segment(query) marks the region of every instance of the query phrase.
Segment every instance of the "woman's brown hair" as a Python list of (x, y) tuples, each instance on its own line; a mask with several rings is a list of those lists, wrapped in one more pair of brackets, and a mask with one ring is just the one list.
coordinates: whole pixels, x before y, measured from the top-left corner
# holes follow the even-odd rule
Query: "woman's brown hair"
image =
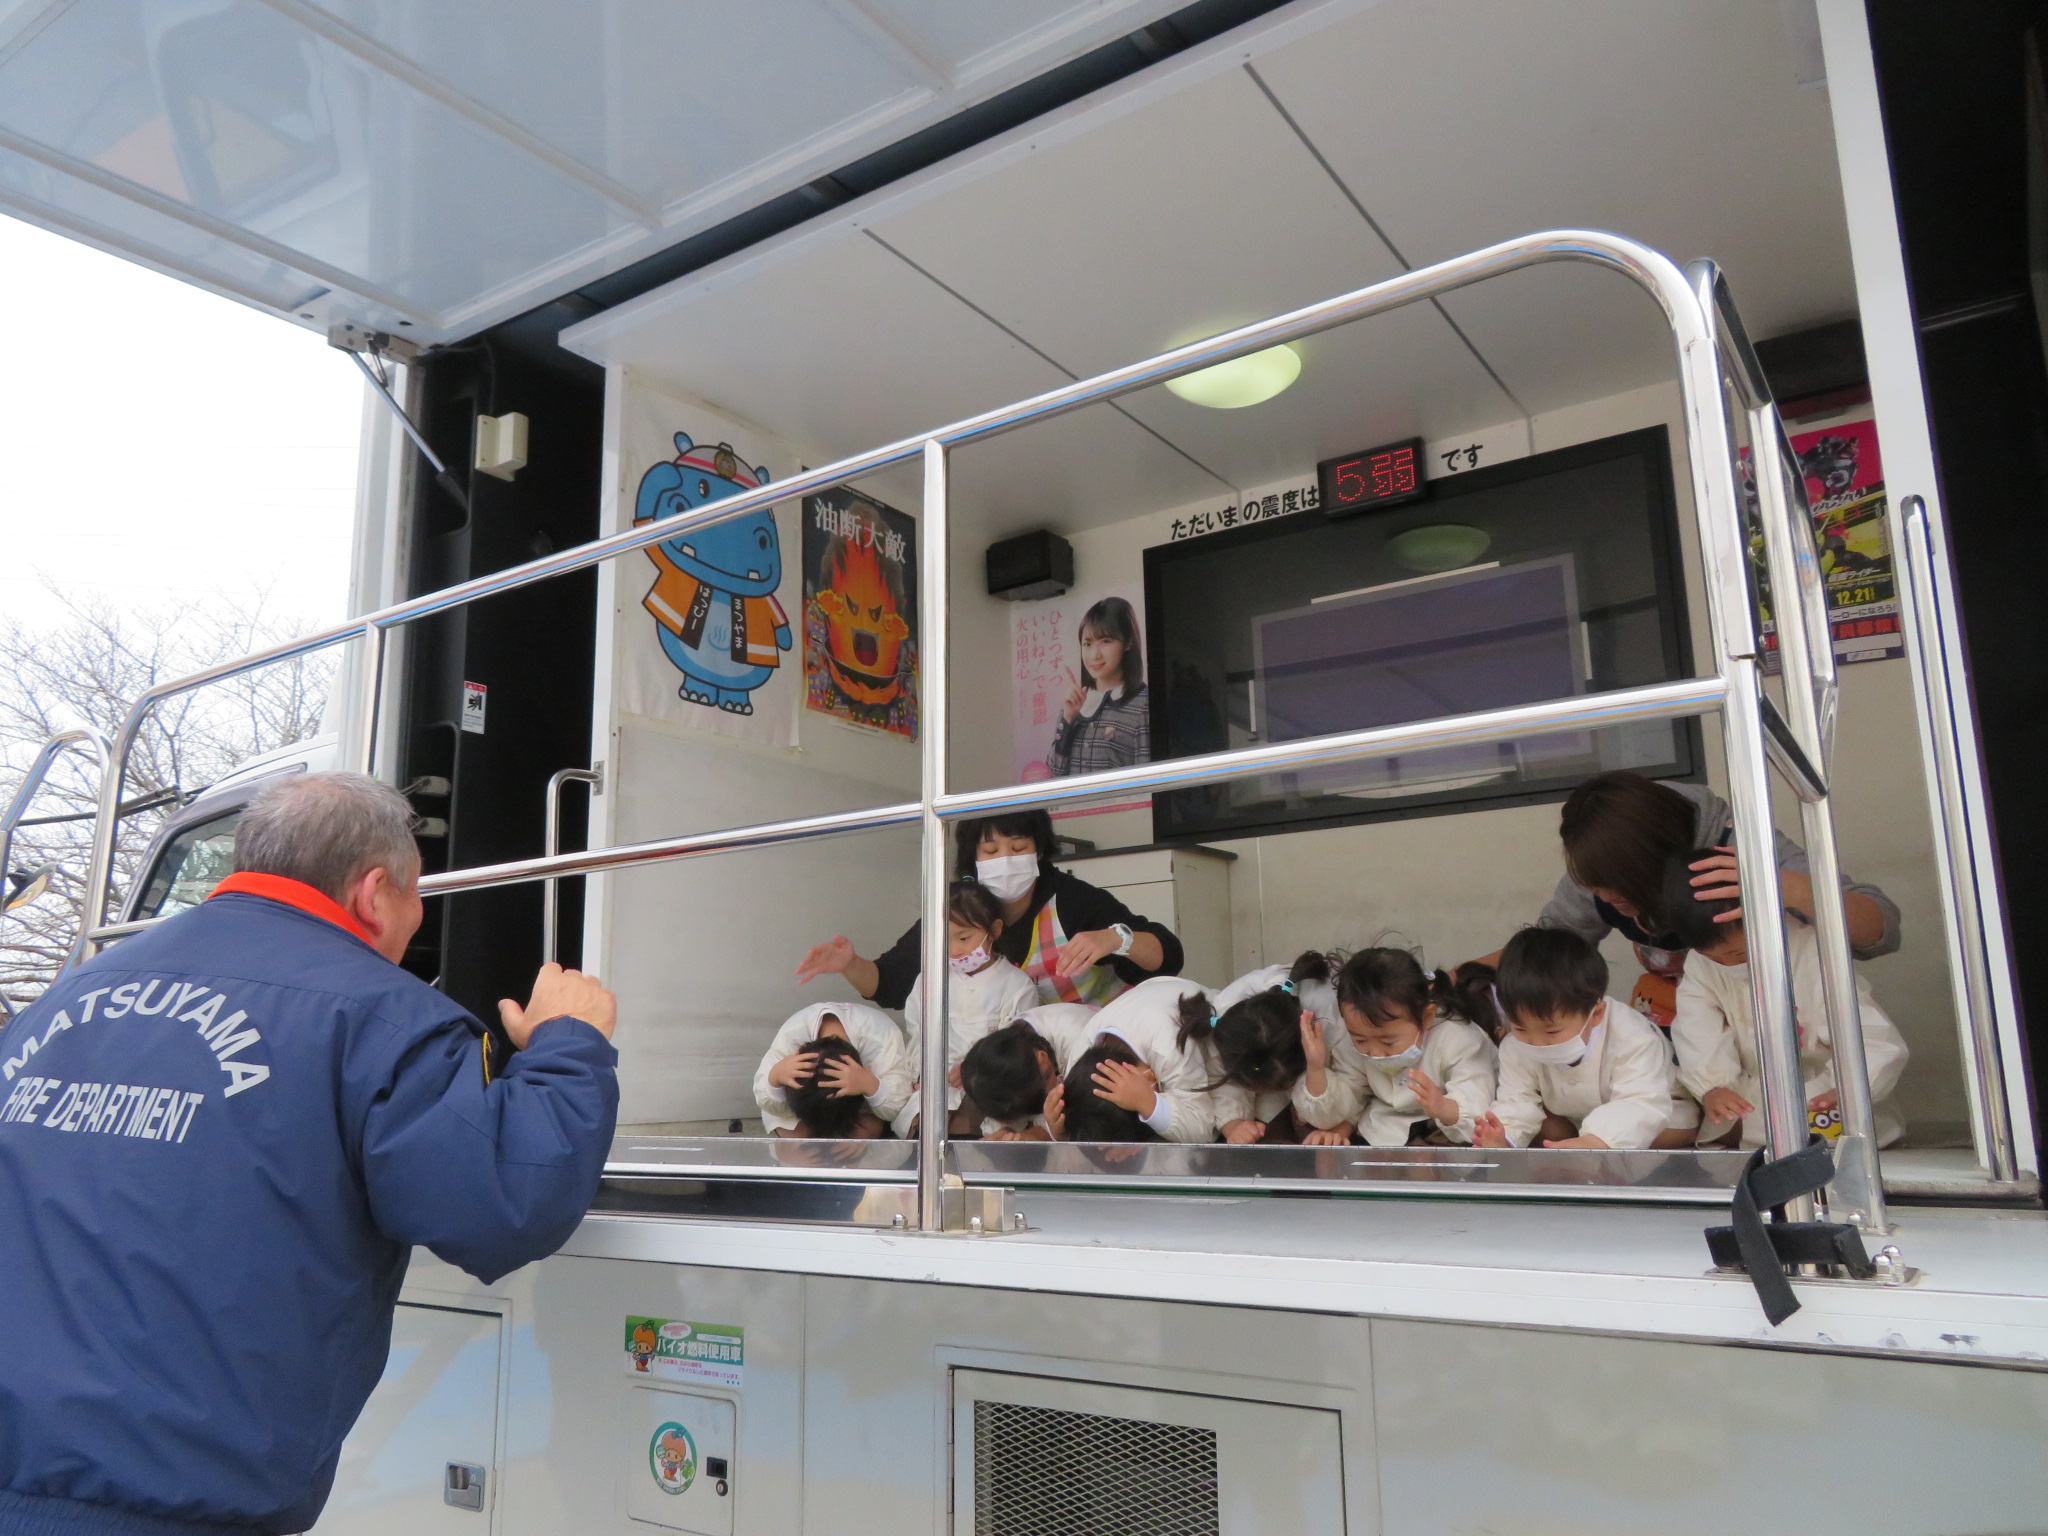
[(1692, 848), (1698, 839), (1696, 806), (1674, 790), (1629, 771), (1599, 773), (1576, 787), (1562, 807), (1560, 834), (1568, 872), (1580, 886), (1615, 892), (1644, 914), (1655, 914), (1661, 902), (1667, 864), (1673, 856)]

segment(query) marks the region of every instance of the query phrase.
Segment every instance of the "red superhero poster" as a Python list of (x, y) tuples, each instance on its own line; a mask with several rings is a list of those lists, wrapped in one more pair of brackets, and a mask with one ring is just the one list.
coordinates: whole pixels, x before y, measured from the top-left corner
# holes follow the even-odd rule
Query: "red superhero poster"
[(805, 498), (803, 521), (806, 707), (858, 725), (916, 739), (918, 726), (916, 616), (916, 524), (907, 514), (843, 488)]
[[(1874, 421), (1860, 417), (1792, 434), (1789, 440), (1804, 473), (1838, 664), (1882, 659), (1902, 654), (1904, 646), (1886, 517), (1887, 504), (1882, 462)], [(1774, 617), (1767, 597), (1765, 631), (1775, 668), (1776, 639)]]

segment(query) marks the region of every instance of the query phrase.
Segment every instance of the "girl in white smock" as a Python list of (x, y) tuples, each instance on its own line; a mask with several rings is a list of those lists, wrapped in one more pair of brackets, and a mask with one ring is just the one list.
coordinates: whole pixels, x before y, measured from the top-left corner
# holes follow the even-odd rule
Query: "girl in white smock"
[(1476, 1146), (1637, 1149), (1691, 1145), (1697, 1130), (1698, 1106), (1678, 1095), (1670, 1046), (1655, 1026), (1628, 1005), (1606, 995), (1607, 964), (1589, 942), (1567, 929), (1529, 928), (1517, 933), (1503, 950), (1495, 983), (1501, 1016), (1510, 1032), (1500, 1045), (1499, 1091), (1491, 1110), (1478, 1118), (1473, 1139)]
[(1345, 1047), (1328, 957), (1313, 951), (1302, 954), (1291, 966), (1268, 966), (1242, 976), (1215, 995), (1207, 1044), (1215, 1070), (1212, 1112), (1223, 1140), (1233, 1145), (1298, 1143), (1317, 1129), (1336, 1127), (1354, 1115), (1365, 1090), (1353, 1067), (1337, 1058), (1356, 1055)]
[[(1671, 926), (1688, 946), (1671, 1033), (1681, 1083), (1703, 1105), (1701, 1140), (1720, 1142), (1736, 1120), (1740, 1122), (1739, 1146), (1747, 1150), (1764, 1145), (1761, 1080), (1745, 930), (1736, 901), (1696, 898), (1691, 887), (1691, 861), (1702, 856), (1697, 852), (1676, 860), (1665, 902)], [(1818, 1129), (1839, 1115), (1833, 1046), (1821, 971), (1818, 936), (1812, 927), (1788, 912), (1786, 922), (1787, 955), (1799, 1034), (1803, 1090), (1809, 1115)], [(1909, 1058), (1908, 1046), (1894, 1022), (1875, 1001), (1868, 980), (1858, 971), (1855, 979), (1877, 1145), (1890, 1146), (1904, 1135), (1904, 1122), (1890, 1100)]]
[[(999, 903), (984, 887), (971, 880), (955, 881), (949, 892), (947, 1035), (949, 1135), (973, 1136), (983, 1116), (966, 1103), (958, 1071), (970, 1047), (985, 1035), (1012, 1022), (1038, 1004), (1038, 988), (1019, 967), (994, 955), (994, 943), (1004, 927)], [(913, 1072), (921, 1077), (923, 1029), (928, 986), (922, 977), (904, 1004)], [(897, 1134), (907, 1137), (915, 1133), (919, 1102), (915, 1092), (894, 1119)]]
[[(1211, 1062), (1199, 1036), (1207, 1033), (1210, 1010), (1207, 991), (1191, 979), (1154, 976), (1118, 996), (1094, 1015), (1085, 1032), (1086, 1044), (1047, 1099), (1046, 1119), (1055, 1139), (1086, 1140), (1156, 1139), (1192, 1143), (1212, 1141), (1215, 1129)], [(1199, 1034), (1187, 1036), (1187, 1018), (1199, 1010)]]
[[(854, 1099), (877, 1121), (876, 1132), (894, 1118), (910, 1100), (914, 1078), (912, 1062), (899, 1027), (887, 1014), (864, 1003), (818, 1003), (799, 1010), (779, 1027), (753, 1078), (753, 1093), (765, 1127), (771, 1134), (787, 1136), (816, 1133), (805, 1121), (817, 1118), (815, 1098)], [(851, 1047), (852, 1056), (820, 1046), (821, 1041), (842, 1041)], [(808, 1117), (799, 1108), (813, 1109)]]
[(962, 1087), (968, 1099), (983, 1112), (981, 1135), (986, 1140), (1051, 1140), (1044, 1112), (1049, 1093), (1100, 1035), (1094, 1024), (1098, 1010), (1080, 1003), (1042, 1003), (972, 1044), (961, 1064)]
[[(1352, 954), (1338, 971), (1334, 990), (1344, 1033), (1332, 1061), (1332, 1083), (1358, 1080), (1361, 1092), (1353, 1103), (1315, 1106), (1374, 1147), (1398, 1147), (1425, 1141), (1470, 1144), (1478, 1116), (1495, 1100), (1499, 1056), (1488, 1031), (1469, 1018), (1475, 1012), (1491, 1015), (1490, 992), (1484, 981), (1463, 990), (1441, 971), (1427, 976), (1413, 954), (1404, 949), (1373, 947)], [(1310, 1135), (1309, 1144), (1338, 1141), (1334, 1134)]]

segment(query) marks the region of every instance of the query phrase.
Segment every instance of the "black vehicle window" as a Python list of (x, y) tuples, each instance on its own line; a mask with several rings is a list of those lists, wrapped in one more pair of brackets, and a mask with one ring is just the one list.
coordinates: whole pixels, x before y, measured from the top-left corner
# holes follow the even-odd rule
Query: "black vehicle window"
[(164, 849), (151, 872), (134, 916), (138, 919), (172, 915), (201, 903), (220, 880), (232, 871), (235, 829), (242, 810), (238, 807), (224, 815), (180, 830)]

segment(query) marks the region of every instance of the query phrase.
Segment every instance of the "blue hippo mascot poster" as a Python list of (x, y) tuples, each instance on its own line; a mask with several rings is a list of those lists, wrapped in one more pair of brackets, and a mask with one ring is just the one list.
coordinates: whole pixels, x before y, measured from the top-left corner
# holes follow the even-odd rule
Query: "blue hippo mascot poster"
[[(645, 548), (659, 574), (644, 598), (662, 652), (672, 667), (676, 697), (685, 705), (725, 717), (762, 715), (768, 687), (793, 644), (792, 626), (776, 595), (785, 573), (782, 541), (773, 508), (763, 508), (734, 520), (692, 530)], [(632, 517), (635, 527), (662, 520), (769, 483), (766, 466), (749, 466), (727, 442), (704, 445), (679, 431), (673, 435), (674, 457), (650, 465), (640, 479)], [(772, 690), (780, 707), (767, 713), (787, 713), (785, 689)], [(765, 736), (778, 728), (765, 719)]]

